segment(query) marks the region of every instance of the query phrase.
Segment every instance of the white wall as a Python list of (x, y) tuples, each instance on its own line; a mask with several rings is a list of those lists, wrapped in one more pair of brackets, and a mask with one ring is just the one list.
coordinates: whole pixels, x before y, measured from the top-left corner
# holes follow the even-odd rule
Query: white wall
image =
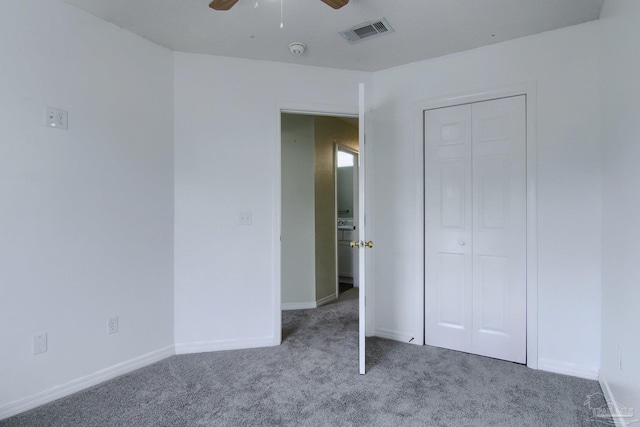
[(422, 260), (417, 257), (422, 243), (420, 183), (422, 179), (421, 162), (422, 152), (415, 140), (420, 139), (419, 104), (433, 99), (476, 92), (532, 81), (537, 83), (538, 226), (538, 348), (540, 367), (595, 378), (600, 362), (601, 189), (599, 140), (600, 130), (598, 79), (598, 23), (594, 22), (537, 35), (375, 73), (373, 79), (373, 143), (375, 260), (375, 333), (400, 339), (414, 337), (421, 341), (420, 297)]
[(282, 309), (314, 308), (316, 304), (315, 207), (314, 163), (315, 157), (314, 116), (283, 114), (281, 124), (281, 141), (282, 217), (281, 293)]
[[(115, 372), (113, 366), (142, 356), (145, 361), (170, 355), (173, 335), (172, 252), (173, 248), (172, 81), (172, 53), (68, 6), (61, 1), (3, 0), (0, 20), (0, 242), (0, 418), (47, 400)], [(69, 111), (69, 131), (44, 126), (45, 107), (51, 106)], [(32, 356), (32, 335), (48, 332), (48, 353)], [(120, 333), (107, 336), (107, 318), (119, 314)], [(73, 381), (73, 387), (56, 389), (44, 397), (36, 394)], [(90, 375), (107, 368), (102, 377)]]
[[(280, 298), (276, 268), (278, 264), (277, 195), (280, 181), (279, 105), (314, 105), (323, 108), (357, 111), (358, 84), (371, 76), (365, 73), (182, 53), (174, 53), (175, 141), (175, 340), (177, 353), (275, 344), (279, 341), (277, 326), (279, 311), (275, 310)], [(252, 226), (240, 226), (238, 220), (239, 211), (252, 211)]]
[[(603, 212), (604, 219), (603, 242), (603, 280), (601, 384), (609, 397), (621, 405), (635, 409), (635, 420), (640, 413), (640, 344), (638, 306), (640, 299), (640, 276), (638, 268), (640, 257), (640, 225), (637, 218), (640, 207), (640, 123), (640, 2), (609, 0), (604, 5), (601, 16), (601, 47), (602, 53), (601, 74), (603, 125), (602, 133), (604, 185)], [(622, 358), (620, 369), (618, 357), (619, 350)]]

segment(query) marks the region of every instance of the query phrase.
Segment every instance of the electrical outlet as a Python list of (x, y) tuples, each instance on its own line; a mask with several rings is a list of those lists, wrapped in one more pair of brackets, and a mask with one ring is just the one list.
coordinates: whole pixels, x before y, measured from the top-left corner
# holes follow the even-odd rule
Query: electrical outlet
[(33, 355), (37, 355), (40, 354), (47, 352), (47, 333), (40, 333), (42, 334), (38, 334), (34, 335), (33, 340)]
[(245, 212), (239, 212), (239, 224), (242, 225), (251, 225), (252, 223), (252, 212), (248, 211), (243, 211)]
[(118, 332), (119, 328), (119, 316), (115, 316), (108, 319), (108, 334), (114, 334)]
[(68, 129), (68, 112), (63, 110), (50, 107), (48, 107), (46, 113), (46, 122), (47, 126), (60, 129)]

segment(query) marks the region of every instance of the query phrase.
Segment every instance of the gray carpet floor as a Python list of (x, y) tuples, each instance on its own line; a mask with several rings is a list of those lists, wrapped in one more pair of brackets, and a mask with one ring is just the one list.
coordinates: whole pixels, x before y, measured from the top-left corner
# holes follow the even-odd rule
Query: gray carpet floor
[(283, 344), (277, 347), (175, 356), (121, 377), (0, 422), (0, 426), (383, 426), (604, 426), (589, 419), (589, 409), (583, 404), (589, 395), (602, 392), (597, 382), (533, 370), (521, 365), (437, 348), (407, 344), (376, 338), (367, 339), (368, 374), (359, 376), (357, 361), (358, 333), (357, 288), (342, 293), (339, 300), (316, 309), (283, 312)]

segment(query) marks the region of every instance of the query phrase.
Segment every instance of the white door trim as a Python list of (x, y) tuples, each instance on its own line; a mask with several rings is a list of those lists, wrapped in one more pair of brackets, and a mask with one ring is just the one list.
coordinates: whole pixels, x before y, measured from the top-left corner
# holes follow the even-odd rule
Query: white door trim
[(277, 103), (274, 113), (275, 133), (273, 140), (272, 160), (274, 165), (273, 186), (273, 217), (272, 236), (274, 260), (272, 279), (273, 339), (273, 345), (280, 345), (282, 341), (281, 287), (281, 239), (282, 227), (281, 220), (282, 216), (281, 207), (282, 200), (281, 181), (281, 114), (285, 113), (341, 117), (358, 117), (358, 105), (345, 106), (341, 105), (310, 104), (298, 103)]
[(416, 200), (423, 202), (416, 205), (415, 226), (421, 236), (415, 250), (416, 262), (415, 276), (419, 281), (416, 286), (415, 310), (416, 314), (416, 332), (419, 339), (417, 344), (424, 345), (425, 284), (424, 264), (424, 173), (424, 132), (423, 119), (425, 110), (446, 107), (520, 95), (526, 95), (526, 128), (527, 147), (526, 155), (527, 177), (527, 296), (527, 366), (533, 369), (538, 369), (538, 299), (537, 250), (538, 246), (537, 233), (537, 124), (536, 108), (537, 104), (537, 86), (535, 80), (508, 86), (459, 94), (426, 100), (415, 104), (414, 132), (415, 144), (416, 195)]

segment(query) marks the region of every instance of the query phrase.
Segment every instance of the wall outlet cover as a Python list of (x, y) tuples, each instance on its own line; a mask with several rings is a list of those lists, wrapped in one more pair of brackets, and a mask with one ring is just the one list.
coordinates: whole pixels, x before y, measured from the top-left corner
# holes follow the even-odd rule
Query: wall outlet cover
[(114, 334), (118, 332), (119, 328), (119, 316), (115, 316), (108, 319), (108, 334)]
[(33, 340), (33, 354), (36, 355), (41, 354), (47, 352), (47, 333), (42, 333), (34, 335)]
[(46, 122), (47, 126), (54, 128), (68, 130), (68, 112), (64, 110), (48, 107), (46, 111)]

